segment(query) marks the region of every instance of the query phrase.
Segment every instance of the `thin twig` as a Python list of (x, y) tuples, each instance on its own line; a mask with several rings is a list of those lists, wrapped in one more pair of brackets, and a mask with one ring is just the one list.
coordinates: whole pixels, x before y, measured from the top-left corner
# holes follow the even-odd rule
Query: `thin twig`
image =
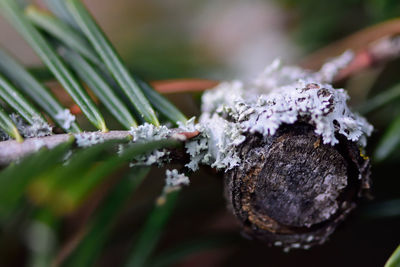
[(80, 243), (87, 233), (88, 229), (88, 227), (85, 223), (88, 221), (84, 221), (86, 222), (74, 233), (71, 238), (67, 240), (67, 241), (62, 247), (53, 261), (51, 265), (53, 267), (61, 266), (61, 265), (65, 260), (75, 249)]
[[(366, 68), (392, 60), (400, 56), (400, 36), (385, 36), (359, 48), (354, 49), (355, 54), (354, 58), (347, 67), (341, 70), (334, 80), (336, 82), (348, 78)], [(213, 80), (184, 79), (180, 80), (169, 80), (152, 82), (152, 84), (157, 91), (164, 94), (172, 93), (195, 92), (200, 92), (214, 87), (220, 82)], [(326, 54), (322, 55), (325, 50), (318, 52), (315, 56), (313, 55), (308, 58), (300, 65), (308, 69), (317, 69), (331, 57), (336, 56), (348, 49), (354, 50), (350, 47), (346, 47), (336, 50), (337, 47), (333, 50), (328, 46)], [(400, 33), (400, 19), (396, 25), (399, 27), (397, 31)], [(333, 51), (337, 52), (337, 54), (333, 54)], [(314, 57), (318, 58), (315, 61)]]
[(175, 93), (192, 92), (201, 92), (207, 89), (210, 89), (216, 86), (220, 82), (215, 80), (199, 79), (178, 79), (174, 80), (170, 80), (154, 81), (150, 84), (159, 92), (165, 94)]
[(338, 75), (335, 77), (335, 81), (339, 81), (350, 77), (364, 69), (380, 64), (381, 64), (399, 57), (400, 55), (400, 36), (390, 37), (383, 38), (371, 44), (366, 48), (362, 50), (357, 53), (352, 61), (347, 67), (340, 71)]
[(347, 50), (353, 50), (357, 55), (360, 51), (368, 49), (369, 46), (376, 41), (386, 37), (392, 37), (400, 34), (400, 19), (394, 19), (373, 26), (362, 30), (353, 34), (348, 37), (333, 43), (313, 53), (305, 58), (300, 64), (304, 68), (316, 70), (328, 59), (337, 56)]
[[(400, 19), (398, 19), (369, 28), (353, 35), (352, 36), (327, 47), (306, 58), (300, 65), (305, 68), (317, 70), (325, 62), (330, 58), (337, 56), (341, 53), (349, 49), (355, 51), (355, 56), (351, 63), (338, 74), (335, 78), (335, 82), (345, 79), (369, 67), (389, 61), (399, 57), (400, 53), (400, 37), (395, 35), (400, 34)], [(220, 82), (215, 80), (197, 79), (182, 79), (176, 80), (155, 81), (151, 83), (157, 91), (164, 94), (190, 92), (200, 92), (214, 87)]]
[[(73, 135), (71, 134), (59, 134), (48, 136), (30, 138), (21, 143), (14, 140), (9, 140), (0, 142), (0, 166), (8, 165), (12, 162), (34, 153), (43, 148), (51, 149), (61, 144), (69, 141), (78, 135), (82, 138), (90, 138), (95, 134), (97, 139), (99, 138), (105, 141), (112, 140), (124, 140), (132, 138), (132, 133), (129, 131), (112, 131), (104, 133), (105, 132), (96, 131), (98, 132), (86, 132)], [(183, 132), (179, 129), (173, 129), (172, 132), (173, 133), (172, 138), (176, 138), (179, 140), (187, 140), (195, 137), (199, 135), (199, 131), (189, 132)]]
[[(8, 164), (21, 158), (34, 153), (38, 151), (43, 148), (51, 149), (74, 138), (74, 135), (68, 134), (57, 134), (49, 136), (41, 137), (37, 137), (26, 139), (24, 142), (20, 143), (14, 140), (9, 140), (0, 142), (0, 166), (8, 165)], [(122, 140), (130, 137), (130, 131), (111, 131), (106, 133), (102, 132), (96, 132), (96, 136), (97, 135), (104, 140)], [(86, 133), (81, 133), (82, 137), (90, 137), (94, 132), (84, 132)]]

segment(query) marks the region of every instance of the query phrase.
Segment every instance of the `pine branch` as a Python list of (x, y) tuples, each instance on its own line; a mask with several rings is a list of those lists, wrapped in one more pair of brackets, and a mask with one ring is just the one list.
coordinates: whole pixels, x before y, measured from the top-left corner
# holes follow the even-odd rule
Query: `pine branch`
[[(368, 45), (365, 49), (357, 50), (353, 61), (348, 53), (324, 66), (320, 72), (312, 73), (300, 69), (293, 75), (300, 75), (291, 81), (284, 76), (290, 72), (274, 62), (253, 86), (274, 90), (281, 85), (286, 90), (268, 95), (263, 91), (253, 92), (241, 84), (222, 85), (214, 91), (215, 95), (205, 95), (203, 113), (200, 119), (201, 138), (190, 144), (190, 139), (200, 134), (198, 131), (184, 132), (179, 129), (168, 129), (171, 138), (187, 143), (184, 149), (178, 141), (168, 140), (178, 145), (168, 149), (168, 158), (185, 164), (189, 158), (196, 164), (184, 166), (194, 170), (202, 163), (225, 171), (225, 190), (228, 203), (248, 236), (285, 248), (304, 248), (323, 243), (339, 224), (356, 205), (356, 199), (369, 190), (369, 160), (361, 154), (358, 146), (365, 147), (364, 137), (368, 136), (372, 130), (366, 122), (351, 113), (346, 105), (346, 94), (326, 84), (344, 79), (365, 68), (397, 57), (400, 52), (399, 37), (390, 37)], [(33, 9), (28, 10), (29, 22), (11, 0), (4, 0), (19, 29), (70, 93), (81, 109), (98, 128), (106, 131), (104, 120), (93, 103), (85, 103), (86, 94), (58, 56), (64, 55), (64, 60), (70, 63), (97, 95), (106, 108), (127, 128), (137, 125), (134, 118), (113, 92), (121, 88), (144, 120), (160, 126), (154, 109), (173, 122), (186, 122), (185, 116), (148, 85), (128, 72), (115, 50), (79, 0), (67, 0), (68, 9), (84, 33), (85, 38), (58, 18), (44, 15)], [(36, 189), (46, 189), (59, 198), (35, 195), (61, 207), (63, 215), (76, 208), (92, 188), (99, 184), (102, 178), (112, 173), (135, 156), (142, 156), (155, 150), (151, 145), (121, 156), (113, 155), (99, 166), (81, 175), (83, 183), (77, 186), (70, 181), (69, 189), (60, 195), (50, 184), (59, 184), (88, 166), (99, 160), (100, 150), (89, 148), (78, 152), (87, 161), (81, 161), (81, 157), (75, 157), (69, 169), (59, 166), (61, 175), (47, 178), (50, 182), (43, 187), (40, 179), (35, 181)], [(102, 141), (115, 140), (123, 142), (129, 139), (151, 141), (146, 134), (138, 137), (130, 131), (112, 131), (108, 132), (89, 132), (78, 134), (59, 134), (50, 136), (30, 138), (21, 143), (12, 140), (0, 142), (0, 165), (6, 165), (46, 148), (51, 149), (68, 142), (81, 146), (80, 140), (94, 138)], [(150, 218), (131, 260), (132, 264), (142, 265), (155, 247), (165, 220), (170, 214), (169, 210), (156, 209)], [(180, 92), (184, 90), (197, 91), (215, 86), (218, 82), (203, 80), (175, 81), (155, 85), (165, 92)], [(59, 41), (50, 41), (32, 26), (31, 21), (54, 36)], [(70, 46), (64, 53), (54, 50), (55, 43), (61, 47)], [(158, 163), (165, 156), (154, 157), (149, 165)], [(101, 59), (92, 54), (90, 44), (95, 48)], [(240, 91), (241, 100), (229, 98)], [(163, 127), (145, 129), (151, 134)], [(280, 84), (280, 76), (289, 84)], [(80, 186), (77, 194), (70, 193)], [(307, 83), (299, 83), (304, 77)], [(161, 142), (157, 149), (165, 147)], [(10, 92), (18, 90), (10, 87)]]
[[(44, 137), (40, 137), (30, 138), (21, 143), (14, 140), (9, 140), (0, 142), (0, 165), (2, 166), (7, 165), (14, 161), (18, 160), (26, 156), (33, 154), (43, 148), (51, 149), (61, 144), (69, 141), (75, 137), (70, 134), (58, 134)], [(105, 140), (122, 140), (130, 137), (129, 131), (111, 131), (106, 133), (100, 132), (96, 132), (94, 133)], [(78, 135), (90, 137), (92, 134), (92, 132), (85, 132)]]
[[(85, 132), (73, 135), (71, 134), (60, 134), (43, 137), (36, 137), (27, 139), (22, 143), (15, 140), (9, 140), (0, 142), (0, 166), (4, 166), (9, 164), (12, 162), (33, 154), (43, 148), (51, 149), (63, 143), (73, 140), (74, 138), (76, 142), (76, 136), (82, 139), (92, 138), (94, 136), (105, 141), (112, 140), (128, 140), (133, 138), (131, 131), (111, 131), (106, 133), (97, 131), (98, 132)], [(185, 139), (189, 139), (193, 138), (199, 134), (199, 132), (183, 132), (178, 129), (171, 130)]]

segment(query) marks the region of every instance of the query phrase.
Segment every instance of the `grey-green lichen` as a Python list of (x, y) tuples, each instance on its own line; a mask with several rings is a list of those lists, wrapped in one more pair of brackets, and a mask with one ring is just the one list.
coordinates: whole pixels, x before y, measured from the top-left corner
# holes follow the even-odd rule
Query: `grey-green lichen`
[(348, 140), (357, 142), (362, 146), (366, 146), (366, 137), (372, 133), (372, 126), (362, 117), (351, 111), (347, 105), (348, 95), (344, 89), (334, 89), (330, 83), (339, 70), (345, 66), (352, 58), (349, 52), (336, 59), (325, 64), (319, 72), (313, 73), (297, 67), (282, 67), (279, 61), (275, 61), (256, 79), (248, 84), (240, 81), (226, 82), (222, 83), (214, 89), (205, 93), (203, 97), (203, 114), (200, 121), (204, 120), (209, 121), (214, 114), (221, 118), (230, 119), (238, 123), (241, 132), (260, 133), (264, 135), (273, 135), (282, 123), (291, 124), (297, 121), (305, 121), (315, 126), (315, 132), (322, 137), (324, 143), (334, 145), (338, 143), (335, 133), (339, 133), (345, 136)]
[(12, 113), (10, 116), (11, 120), (13, 121), (21, 135), (26, 138), (39, 137), (47, 136), (52, 134), (52, 127), (43, 119), (41, 117), (35, 116), (32, 119), (32, 123), (27, 122), (20, 116), (18, 114)]
[(55, 119), (59, 120), (61, 124), (60, 126), (65, 129), (70, 129), (72, 124), (75, 122), (76, 117), (73, 115), (71, 113), (69, 109), (65, 109), (59, 112), (55, 115)]
[(184, 174), (178, 172), (178, 170), (174, 169), (172, 170), (166, 170), (166, 178), (165, 191), (171, 192), (172, 191), (180, 189), (182, 186), (186, 186), (190, 184), (189, 177), (188, 177)]
[(104, 138), (101, 136), (100, 132), (93, 132), (91, 133), (82, 133), (76, 134), (74, 135), (76, 142), (76, 144), (80, 147), (87, 147), (92, 146), (96, 144), (99, 144), (104, 142)]
[(171, 135), (171, 130), (167, 127), (163, 125), (158, 127), (148, 123), (144, 123), (144, 124), (137, 127), (132, 127), (130, 131), (130, 135), (131, 134), (133, 138), (133, 142), (140, 142), (153, 141), (165, 139)]
[(157, 203), (158, 205), (162, 205), (164, 204), (166, 200), (166, 196), (170, 193), (180, 190), (183, 186), (188, 186), (190, 183), (189, 177), (182, 173), (179, 173), (178, 170), (174, 169), (172, 170), (166, 170), (166, 174), (165, 185), (162, 192), (161, 196), (157, 199)]
[[(132, 142), (141, 142), (162, 140), (167, 138), (172, 135), (172, 130), (165, 126), (155, 126), (148, 123), (143, 124), (137, 127), (131, 127), (130, 133), (132, 136)], [(159, 150), (155, 150), (146, 154), (138, 156), (134, 158), (130, 165), (131, 167), (138, 166), (148, 166), (156, 164), (159, 166), (163, 166), (164, 160), (168, 160), (168, 156), (169, 152), (164, 149)], [(124, 148), (120, 147), (120, 150)]]
[(366, 137), (371, 134), (373, 127), (362, 117), (351, 111), (347, 104), (348, 94), (344, 89), (336, 89), (330, 84), (339, 71), (347, 65), (352, 59), (352, 52), (346, 52), (341, 56), (327, 63), (317, 72), (312, 72), (296, 67), (285, 67), (276, 59), (261, 75), (251, 82), (235, 81), (222, 83), (215, 88), (206, 92), (202, 99), (202, 114), (196, 127), (202, 131), (201, 137), (208, 141), (194, 140), (187, 144), (187, 149), (193, 160), (188, 166), (196, 169), (199, 162), (208, 164), (216, 168), (228, 170), (240, 163), (235, 151), (235, 147), (244, 141), (246, 133), (257, 133), (271, 137), (282, 124), (292, 124), (298, 121), (307, 122), (315, 127), (315, 132), (322, 137), (323, 143), (333, 145), (339, 142), (335, 135), (341, 134), (351, 141), (356, 142), (362, 147), (366, 147)]

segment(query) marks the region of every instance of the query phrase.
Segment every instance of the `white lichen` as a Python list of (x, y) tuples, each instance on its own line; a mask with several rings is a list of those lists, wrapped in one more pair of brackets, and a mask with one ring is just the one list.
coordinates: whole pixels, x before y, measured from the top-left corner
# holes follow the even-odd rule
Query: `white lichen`
[(180, 190), (183, 186), (188, 186), (190, 183), (189, 177), (182, 173), (179, 173), (178, 170), (174, 169), (172, 170), (166, 170), (165, 175), (165, 184), (162, 193), (158, 198), (157, 201), (157, 205), (162, 205), (165, 203), (167, 195), (170, 193)]
[(353, 60), (354, 56), (354, 53), (350, 51), (346, 51), (340, 56), (329, 61), (323, 65), (319, 72), (315, 73), (315, 75), (318, 75), (317, 80), (322, 81), (320, 82), (332, 83), (335, 77), (339, 72), (342, 69), (349, 65), (349, 63)]
[(187, 132), (192, 132), (197, 131), (202, 132), (196, 137), (186, 141), (185, 144), (186, 151), (190, 156), (191, 161), (188, 164), (184, 165), (193, 171), (198, 170), (199, 164), (206, 161), (205, 159), (209, 158), (208, 151), (208, 135), (205, 128), (200, 124), (195, 124), (195, 117), (193, 117), (184, 123), (178, 121), (178, 127), (180, 131)]
[(235, 155), (235, 147), (245, 140), (245, 138), (240, 132), (235, 123), (232, 123), (215, 115), (211, 115), (208, 119), (203, 115), (201, 123), (195, 124), (195, 118), (191, 118), (185, 125), (179, 124), (181, 130), (190, 132), (197, 131), (201, 132), (198, 136), (189, 140), (185, 144), (186, 152), (190, 155), (191, 160), (188, 164), (184, 165), (193, 171), (198, 170), (200, 163), (212, 166), (218, 169), (228, 169), (232, 168), (240, 163), (240, 159)]
[(167, 189), (166, 191), (176, 190), (181, 188), (183, 186), (188, 186), (190, 182), (188, 177), (184, 174), (179, 173), (178, 170), (174, 169), (172, 170), (166, 170), (166, 181), (165, 188)]
[(259, 133), (265, 136), (272, 136), (282, 124), (292, 124), (298, 121), (307, 122), (315, 127), (315, 133), (321, 136), (324, 144), (334, 145), (339, 142), (335, 134), (341, 134), (351, 141), (356, 142), (362, 147), (366, 147), (366, 137), (371, 134), (373, 127), (362, 117), (351, 111), (347, 105), (348, 95), (344, 89), (334, 89), (330, 83), (342, 68), (346, 67), (353, 57), (352, 52), (346, 52), (341, 56), (325, 64), (319, 72), (311, 72), (298, 67), (288, 66), (282, 66), (279, 60), (275, 60), (263, 73), (254, 80), (246, 83), (242, 81), (223, 82), (213, 89), (206, 92), (202, 98), (202, 114), (197, 125), (192, 124), (186, 129), (201, 131), (200, 135), (185, 144), (187, 152), (191, 156), (191, 160), (186, 166), (194, 171), (198, 169), (200, 163), (207, 164), (215, 168), (228, 170), (239, 164), (240, 160), (236, 153), (236, 147), (244, 141), (246, 133)]
[[(147, 123), (146, 123), (137, 127), (131, 127), (130, 133), (132, 136), (134, 142), (139, 142), (157, 141), (165, 139), (171, 136), (173, 133), (171, 129), (164, 125), (162, 126), (157, 126)], [(130, 163), (130, 167), (139, 166), (150, 166), (156, 164), (159, 166), (163, 165), (165, 161), (168, 161), (168, 156), (169, 152), (164, 149), (159, 150), (155, 150), (146, 154), (138, 156), (134, 158), (132, 163)], [(120, 146), (119, 149), (119, 153), (122, 153), (124, 147)]]
[(190, 155), (190, 162), (185, 165), (187, 167), (193, 171), (197, 171), (199, 168), (199, 164), (208, 160), (205, 160), (211, 156), (208, 153), (208, 139), (205, 134), (202, 133), (201, 135), (195, 138), (190, 140), (185, 143), (186, 152)]
[(178, 128), (180, 131), (185, 132), (192, 132), (198, 130), (196, 124), (196, 117), (193, 117), (184, 122), (179, 121), (177, 122)]
[(0, 129), (0, 141), (6, 141), (10, 139), (10, 136), (6, 133)]
[(96, 144), (99, 144), (104, 142), (104, 138), (101, 136), (100, 132), (86, 132), (84, 133), (74, 134), (76, 144), (80, 147), (87, 147), (92, 146)]
[(216, 114), (209, 115), (203, 114), (201, 118), (201, 124), (203, 127), (203, 133), (208, 137), (208, 145), (207, 152), (202, 162), (218, 169), (230, 169), (236, 166), (241, 162), (235, 151), (235, 147), (242, 143), (246, 139), (242, 132), (238, 123), (229, 122)]
[(131, 134), (133, 138), (133, 142), (144, 142), (161, 140), (165, 139), (171, 135), (172, 131), (167, 127), (163, 125), (164, 126), (157, 126), (147, 123), (144, 124), (137, 127), (132, 127), (130, 131), (130, 135)]
[(157, 164), (160, 167), (164, 165), (165, 161), (168, 161), (168, 157), (169, 153), (167, 150), (163, 149), (161, 150), (155, 150), (151, 152), (141, 155), (138, 156), (133, 159), (133, 163), (132, 161), (129, 166), (131, 167), (140, 166), (149, 166)]
[(55, 119), (59, 120), (61, 125), (60, 126), (65, 129), (68, 130), (75, 121), (76, 117), (73, 115), (71, 113), (69, 109), (64, 109), (64, 110), (59, 112), (55, 115)]
[(166, 170), (166, 174), (165, 185), (162, 192), (161, 196), (157, 199), (157, 203), (158, 205), (162, 205), (164, 204), (166, 200), (166, 196), (170, 193), (180, 190), (183, 186), (188, 186), (190, 183), (189, 177), (184, 174), (178, 172), (178, 170), (174, 169), (172, 170)]
[(351, 111), (347, 105), (348, 95), (344, 89), (335, 89), (329, 84), (340, 69), (344, 67), (351, 60), (352, 56), (350, 52), (346, 52), (344, 55), (324, 65), (319, 72), (313, 73), (297, 67), (282, 67), (279, 61), (275, 61), (255, 80), (246, 84), (240, 81), (226, 82), (222, 83), (214, 89), (205, 93), (203, 97), (203, 114), (199, 121), (210, 123), (211, 114), (218, 114), (214, 118), (215, 123), (219, 123), (221, 119), (230, 119), (238, 123), (237, 127), (240, 132), (260, 133), (264, 135), (273, 135), (282, 123), (291, 124), (297, 121), (304, 121), (315, 126), (315, 132), (321, 135), (324, 143), (334, 145), (339, 142), (334, 134), (339, 133), (345, 136), (350, 141), (359, 142), (360, 146), (365, 146), (365, 137), (371, 134), (372, 127), (365, 119)]
[(24, 120), (20, 115), (14, 113), (10, 115), (11, 120), (13, 121), (21, 135), (26, 138), (39, 137), (47, 136), (52, 134), (52, 128), (43, 118), (36, 116), (35, 116), (31, 119), (33, 123), (29, 123)]

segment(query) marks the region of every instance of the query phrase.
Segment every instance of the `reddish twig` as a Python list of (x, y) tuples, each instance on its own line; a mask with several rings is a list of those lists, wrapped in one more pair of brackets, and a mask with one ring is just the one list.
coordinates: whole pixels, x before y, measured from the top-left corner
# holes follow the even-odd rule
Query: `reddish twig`
[(180, 132), (179, 135), (181, 135), (185, 136), (186, 139), (191, 139), (199, 135), (200, 133), (200, 132), (196, 130), (197, 131), (191, 132)]
[(366, 48), (357, 52), (353, 60), (346, 68), (342, 69), (339, 73), (335, 78), (335, 81), (339, 81), (347, 78), (365, 69), (388, 61), (399, 57), (400, 53), (400, 37), (396, 36), (397, 37), (389, 37), (383, 38), (371, 44)]
[(88, 230), (87, 225), (83, 224), (83, 227), (79, 228), (77, 232), (73, 234), (71, 238), (67, 240), (60, 250), (60, 251), (56, 256), (51, 265), (53, 267), (57, 267), (62, 265), (62, 264), (75, 249), (79, 244), (82, 240), (86, 234)]
[(385, 22), (376, 25), (362, 30), (346, 38), (333, 43), (313, 53), (305, 58), (300, 64), (302, 67), (315, 70), (321, 67), (322, 64), (328, 59), (337, 56), (347, 50), (351, 50), (358, 54), (365, 50), (368, 50), (371, 44), (383, 38), (390, 37), (400, 34), (400, 19), (396, 19)]
[(178, 79), (174, 80), (170, 80), (156, 81), (150, 83), (158, 92), (165, 94), (173, 93), (194, 92), (200, 92), (215, 87), (219, 82), (219, 81), (203, 79)]
[[(156, 81), (150, 82), (155, 89), (157, 91), (162, 94), (168, 94), (190, 92), (201, 92), (205, 90), (210, 89), (216, 86), (219, 82), (214, 80), (200, 79), (178, 79), (174, 80), (166, 80)], [(61, 102), (66, 106), (68, 106), (72, 114), (77, 115), (82, 113), (78, 105), (75, 104), (72, 99), (62, 88), (58, 83), (51, 83), (49, 86)], [(98, 100), (91, 94), (92, 100), (93, 98), (97, 104)], [(90, 92), (90, 90), (87, 91)]]

